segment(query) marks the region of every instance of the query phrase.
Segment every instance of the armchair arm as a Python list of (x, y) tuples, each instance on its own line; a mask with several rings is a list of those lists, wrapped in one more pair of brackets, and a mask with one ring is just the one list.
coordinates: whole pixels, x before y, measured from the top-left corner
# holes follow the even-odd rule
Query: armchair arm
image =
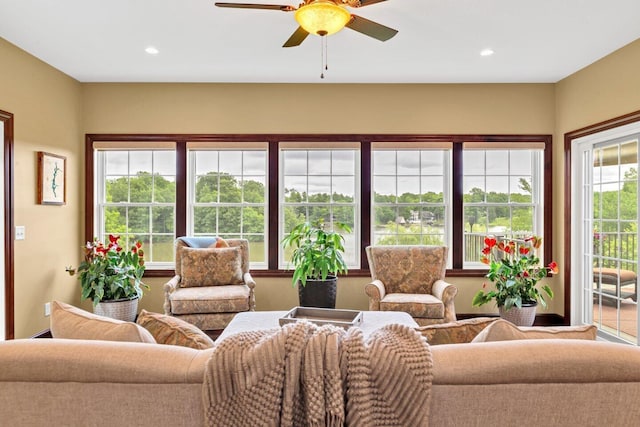
[(170, 294), (174, 292), (179, 286), (180, 281), (181, 277), (179, 275), (175, 275), (174, 277), (164, 284), (164, 301), (163, 308), (166, 315), (171, 315), (171, 310), (170, 297), (169, 299)]
[(369, 311), (380, 311), (380, 300), (386, 295), (386, 291), (383, 282), (379, 280), (374, 280), (365, 286), (365, 291), (369, 298)]
[(245, 273), (244, 272), (243, 279), (244, 283), (251, 289), (253, 290), (254, 289), (256, 284), (254, 280), (249, 272)]
[(432, 294), (443, 302), (445, 311), (444, 316), (444, 323), (452, 322), (457, 320), (456, 316), (455, 311), (454, 299), (458, 291), (456, 286), (452, 284), (448, 283), (443, 280), (437, 280), (433, 285), (432, 290)]
[(249, 299), (249, 310), (251, 311), (255, 311), (255, 296), (254, 289), (256, 284), (250, 273), (251, 272), (246, 272), (243, 277), (245, 285), (249, 287), (250, 292)]

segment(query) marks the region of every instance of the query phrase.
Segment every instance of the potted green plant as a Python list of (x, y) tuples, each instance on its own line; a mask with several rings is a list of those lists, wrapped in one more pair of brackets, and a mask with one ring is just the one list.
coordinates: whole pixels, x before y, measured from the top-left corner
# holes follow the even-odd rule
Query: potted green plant
[(281, 242), (283, 249), (293, 248), (290, 262), (294, 267), (292, 282), (295, 287), (297, 283), (301, 306), (307, 306), (329, 308), (335, 308), (335, 301), (337, 290), (337, 273), (347, 274), (348, 268), (343, 256), (344, 250), (344, 238), (339, 232), (351, 233), (351, 229), (347, 224), (335, 222), (333, 231), (325, 230), (325, 224), (322, 220), (314, 224), (307, 222), (297, 224)]
[(82, 299), (91, 299), (93, 303), (94, 313), (124, 320), (133, 321), (137, 312), (138, 301), (143, 295), (144, 290), (149, 288), (141, 281), (145, 270), (144, 255), (141, 242), (136, 242), (128, 251), (123, 249), (119, 244), (120, 237), (115, 235), (109, 235), (109, 243), (105, 244), (96, 238), (85, 245), (85, 258), (78, 267)]
[(542, 240), (537, 236), (532, 236), (519, 242), (512, 240), (498, 242), (496, 238), (489, 236), (484, 239), (481, 261), (489, 266), (489, 271), (485, 276), (495, 284), (493, 289), (486, 291), (486, 282), (483, 287), (474, 297), (471, 303), (475, 306), (479, 306), (495, 300), (501, 317), (521, 326), (531, 326), (535, 318), (536, 305), (539, 301), (546, 308), (545, 295), (553, 299), (553, 292), (548, 285), (537, 286), (538, 282), (544, 278), (550, 273), (558, 273), (558, 264), (552, 260), (546, 267), (540, 265), (540, 261), (536, 254), (541, 245)]

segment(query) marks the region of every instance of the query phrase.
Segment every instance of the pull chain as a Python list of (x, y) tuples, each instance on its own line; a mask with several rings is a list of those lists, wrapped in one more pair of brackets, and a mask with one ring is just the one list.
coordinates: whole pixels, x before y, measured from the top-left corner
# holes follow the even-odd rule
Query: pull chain
[(326, 35), (321, 35), (321, 79), (324, 79), (324, 71), (329, 69), (328, 68), (328, 61), (327, 56), (328, 58), (327, 49), (327, 39)]

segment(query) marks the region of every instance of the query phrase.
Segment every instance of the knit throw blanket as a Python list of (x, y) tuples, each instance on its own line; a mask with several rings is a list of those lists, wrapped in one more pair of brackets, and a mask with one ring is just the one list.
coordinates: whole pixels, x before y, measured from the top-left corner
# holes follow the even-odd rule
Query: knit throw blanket
[(206, 367), (203, 394), (206, 426), (342, 426), (427, 426), (430, 406), (432, 371), (431, 354), (426, 340), (411, 328), (403, 325), (388, 325), (376, 331), (365, 342), (360, 328), (351, 328), (347, 332), (331, 325), (318, 327), (308, 322), (295, 322), (279, 329), (245, 332), (230, 336), (217, 345)]

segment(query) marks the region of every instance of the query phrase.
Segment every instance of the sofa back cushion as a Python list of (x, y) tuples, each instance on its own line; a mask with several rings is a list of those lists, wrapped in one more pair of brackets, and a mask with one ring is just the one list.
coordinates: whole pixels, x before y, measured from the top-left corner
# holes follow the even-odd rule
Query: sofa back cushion
[(123, 321), (97, 315), (86, 311), (68, 304), (53, 300), (50, 321), (51, 334), (53, 338), (79, 339), (152, 343), (156, 342), (151, 333), (142, 327), (132, 322)]
[(140, 325), (150, 332), (158, 344), (162, 344), (177, 345), (197, 349), (205, 349), (213, 347), (214, 343), (212, 339), (202, 331), (195, 326), (185, 321), (175, 317), (157, 313), (149, 312), (143, 309), (140, 313), (136, 321)]
[(595, 340), (597, 329), (594, 325), (564, 326), (552, 327), (519, 327), (503, 319), (499, 319), (494, 322), (482, 330), (471, 342), (483, 342), (512, 340), (533, 339), (578, 339)]

